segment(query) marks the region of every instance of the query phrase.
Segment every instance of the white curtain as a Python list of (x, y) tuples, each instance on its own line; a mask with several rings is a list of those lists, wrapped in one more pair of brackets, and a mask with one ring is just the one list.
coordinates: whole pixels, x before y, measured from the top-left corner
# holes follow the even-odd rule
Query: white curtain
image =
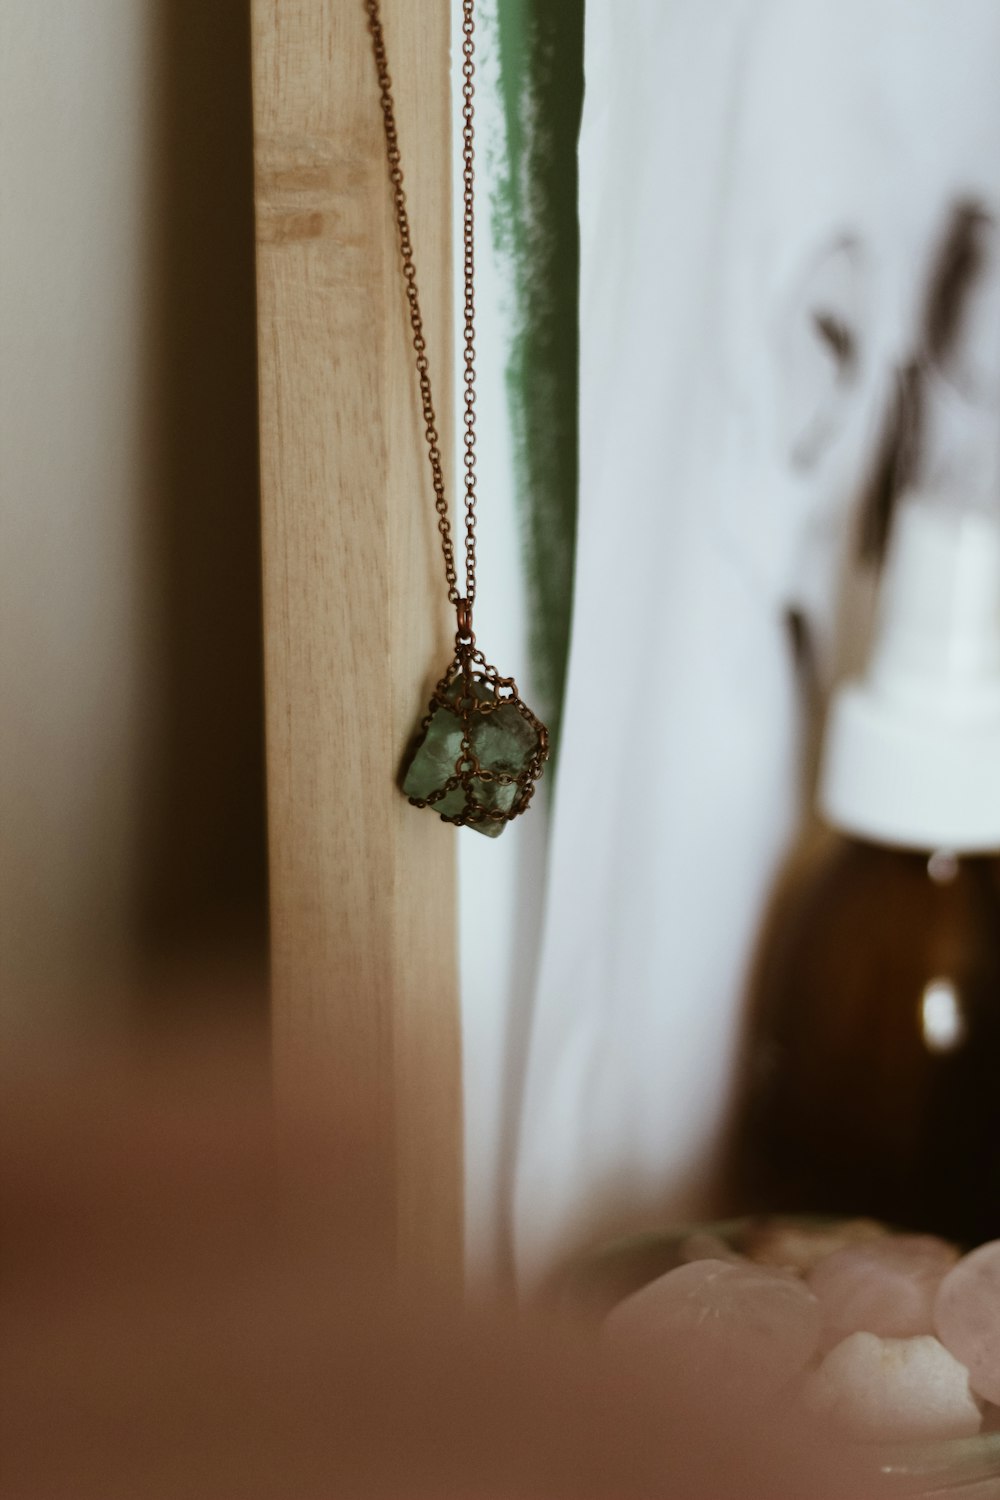
[(858, 498), (884, 432), (898, 373), (920, 358), (929, 287), (956, 216), (973, 214), (980, 265), (970, 314), (949, 345), (945, 395), (925, 422), (925, 463), (951, 463), (951, 477), (981, 470), (989, 411), (996, 420), (1000, 337), (987, 315), (997, 299), (996, 230), (1000, 210), (1000, 4), (980, 0), (587, 0), (585, 115), (581, 140), (581, 487), (573, 646), (552, 830), (542, 946), (516, 1155), (515, 1236), (520, 1272), (529, 1281), (569, 1250), (615, 1231), (710, 1211), (712, 1175), (729, 1106), (746, 973), (764, 899), (802, 815), (807, 714), (785, 617), (793, 610), (807, 623), (821, 680), (833, 672), (843, 579), (852, 564)]

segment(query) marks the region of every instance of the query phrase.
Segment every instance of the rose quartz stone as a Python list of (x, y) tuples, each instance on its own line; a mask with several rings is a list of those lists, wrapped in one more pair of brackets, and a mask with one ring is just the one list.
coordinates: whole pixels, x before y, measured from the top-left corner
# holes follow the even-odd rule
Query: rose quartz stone
[(904, 1338), (934, 1332), (934, 1301), (943, 1278), (956, 1262), (959, 1253), (945, 1242), (932, 1236), (898, 1235), (844, 1248), (823, 1259), (808, 1275), (808, 1285), (822, 1303), (825, 1339), (829, 1345), (859, 1330), (885, 1337)]
[(802, 1282), (751, 1265), (705, 1259), (678, 1267), (631, 1296), (612, 1311), (603, 1325), (607, 1336), (628, 1347), (635, 1356), (658, 1366), (666, 1376), (704, 1383), (725, 1394), (741, 1393), (756, 1400), (771, 1394), (802, 1371), (818, 1348), (822, 1319), (818, 1301)]
[(980, 1430), (981, 1413), (970, 1388), (968, 1372), (933, 1336), (882, 1339), (869, 1332), (855, 1332), (836, 1346), (803, 1384), (803, 1398), (808, 1408), (825, 1416), (856, 1437), (874, 1440), (910, 1440), (970, 1436)]
[(961, 1259), (940, 1284), (934, 1308), (935, 1327), (939, 1338), (946, 1348), (969, 1369), (972, 1387), (979, 1395), (994, 1403), (1000, 1403), (1000, 1241), (994, 1241), (980, 1247)]

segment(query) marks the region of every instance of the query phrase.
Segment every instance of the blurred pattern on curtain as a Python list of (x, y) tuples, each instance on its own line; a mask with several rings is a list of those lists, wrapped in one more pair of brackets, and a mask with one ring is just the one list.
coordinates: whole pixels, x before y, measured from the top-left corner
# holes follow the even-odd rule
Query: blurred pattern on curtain
[(516, 308), (506, 371), (512, 432), (516, 494), (522, 520), (528, 587), (529, 628), (536, 692), (557, 744), (569, 638), (577, 489), (577, 317), (579, 254), (576, 148), (583, 94), (583, 0), (503, 0), (497, 11), (499, 78), (507, 151), (491, 184), (494, 235), (499, 255), (509, 263)]

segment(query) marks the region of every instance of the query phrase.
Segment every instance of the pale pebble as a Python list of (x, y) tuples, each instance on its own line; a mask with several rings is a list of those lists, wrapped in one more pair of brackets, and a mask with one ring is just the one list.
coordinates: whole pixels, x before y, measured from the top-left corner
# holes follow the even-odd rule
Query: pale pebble
[(934, 1332), (934, 1301), (943, 1278), (958, 1260), (958, 1250), (939, 1238), (919, 1235), (899, 1235), (848, 1246), (824, 1258), (809, 1274), (807, 1283), (822, 1303), (826, 1344), (834, 1344), (859, 1330), (885, 1337), (904, 1338)]
[(969, 1369), (972, 1387), (979, 1395), (994, 1403), (1000, 1404), (1000, 1241), (992, 1241), (964, 1256), (940, 1283), (934, 1309), (935, 1330), (943, 1345)]
[(737, 1251), (725, 1240), (720, 1236), (707, 1231), (695, 1231), (683, 1240), (678, 1249), (678, 1258), (683, 1263), (705, 1260), (714, 1260), (732, 1264), (748, 1264), (748, 1258)]
[(805, 1276), (825, 1257), (850, 1245), (881, 1239), (889, 1234), (888, 1227), (874, 1220), (861, 1218), (841, 1221), (818, 1220), (813, 1223), (801, 1220), (768, 1216), (749, 1223), (744, 1233), (742, 1249), (755, 1264), (794, 1269)]
[(883, 1338), (868, 1332), (855, 1332), (828, 1353), (820, 1366), (803, 1382), (803, 1399), (809, 1408), (856, 1437), (870, 1440), (901, 1441), (971, 1436), (980, 1430), (981, 1412), (969, 1385), (968, 1371), (930, 1334), (905, 1339)]
[(791, 1267), (772, 1265), (763, 1266), (734, 1248), (731, 1243), (720, 1236), (706, 1231), (696, 1231), (682, 1241), (676, 1254), (680, 1264), (710, 1259), (764, 1271), (772, 1275), (800, 1279), (799, 1272)]
[(751, 1265), (705, 1259), (683, 1265), (652, 1282), (617, 1306), (603, 1323), (606, 1336), (629, 1348), (636, 1358), (658, 1366), (664, 1374), (708, 1386), (725, 1395), (737, 1394), (758, 1400), (772, 1394), (804, 1370), (818, 1348), (821, 1328), (820, 1304), (801, 1280), (781, 1276)]

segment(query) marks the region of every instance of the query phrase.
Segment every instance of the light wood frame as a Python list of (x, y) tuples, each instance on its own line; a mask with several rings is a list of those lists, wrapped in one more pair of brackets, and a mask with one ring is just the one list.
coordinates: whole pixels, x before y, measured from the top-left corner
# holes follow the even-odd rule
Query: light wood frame
[[(388, 183), (371, 43), (362, 0), (252, 0), (258, 281), (259, 376), (273, 1007), (277, 1098), (286, 1115), (336, 1081), (348, 1108), (364, 1114), (375, 1142), (379, 1232), (400, 1265), (455, 1283), (462, 1259), (460, 1062), (456, 951), (455, 830), (409, 807), (394, 784), (406, 743), (450, 652), (454, 624), (447, 612)], [(382, 0), (420, 285), (444, 452), (452, 432), (451, 131), (448, 0)]]

